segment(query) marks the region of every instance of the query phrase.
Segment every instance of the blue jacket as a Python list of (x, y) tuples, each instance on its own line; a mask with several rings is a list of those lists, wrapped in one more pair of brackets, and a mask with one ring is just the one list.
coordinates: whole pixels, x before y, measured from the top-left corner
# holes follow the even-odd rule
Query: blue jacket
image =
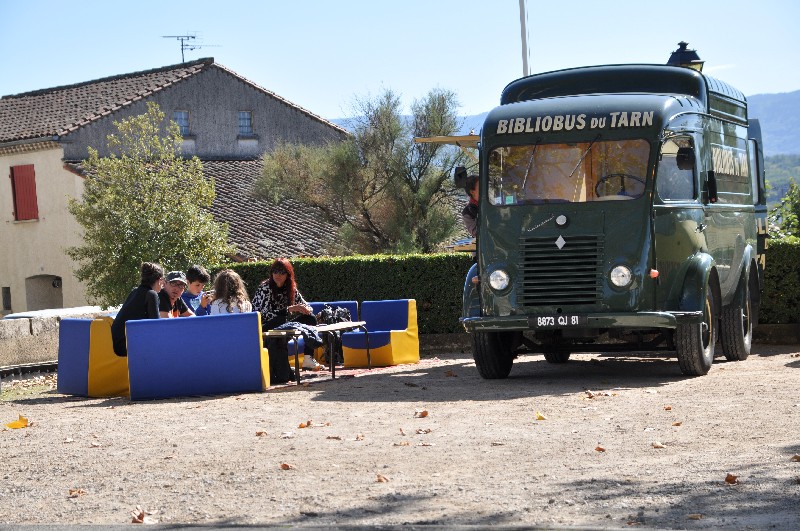
[(204, 308), (200, 305), (202, 293), (196, 296), (192, 295), (189, 291), (184, 291), (181, 297), (186, 304), (197, 316), (201, 316), (210, 315), (210, 309), (211, 305), (209, 304)]

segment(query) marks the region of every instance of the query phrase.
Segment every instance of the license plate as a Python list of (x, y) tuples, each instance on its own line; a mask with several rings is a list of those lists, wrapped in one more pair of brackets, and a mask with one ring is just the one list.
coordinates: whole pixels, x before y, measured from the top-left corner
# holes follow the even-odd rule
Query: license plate
[(555, 316), (541, 316), (529, 317), (529, 322), (532, 328), (562, 328), (578, 326), (584, 326), (588, 324), (588, 319), (586, 316), (572, 315), (559, 315)]

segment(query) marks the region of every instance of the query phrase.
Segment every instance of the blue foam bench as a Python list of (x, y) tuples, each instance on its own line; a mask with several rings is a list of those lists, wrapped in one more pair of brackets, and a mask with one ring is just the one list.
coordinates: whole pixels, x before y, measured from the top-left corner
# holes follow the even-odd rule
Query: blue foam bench
[[(419, 344), (416, 303), (416, 299), (402, 299), (398, 300), (364, 301), (361, 305), (360, 320), (366, 322), (366, 327), (369, 333), (369, 345), (371, 366), (387, 366), (419, 362)], [(367, 337), (364, 332), (356, 331), (342, 334), (342, 342), (345, 367), (367, 367)]]
[(138, 400), (239, 393), (260, 391), (269, 386), (269, 366), (266, 349), (262, 349), (261, 321), (259, 312), (217, 315), (200, 318), (183, 318), (128, 321), (126, 327), (131, 400)]
[(67, 318), (60, 321), (59, 326), (58, 366), (57, 388), (59, 393), (80, 396), (88, 396), (89, 351), (90, 345), (90, 334), (91, 320)]

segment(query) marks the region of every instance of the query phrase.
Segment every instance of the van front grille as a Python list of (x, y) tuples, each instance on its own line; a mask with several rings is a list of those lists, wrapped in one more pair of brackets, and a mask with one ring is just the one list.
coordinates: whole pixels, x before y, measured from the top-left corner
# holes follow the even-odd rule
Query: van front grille
[[(517, 303), (522, 306), (563, 305), (576, 305), (597, 304), (602, 296), (602, 269), (604, 245), (602, 236), (569, 236), (561, 240), (557, 237), (524, 238), (520, 240), (520, 279)], [(559, 248), (558, 243), (564, 244)]]

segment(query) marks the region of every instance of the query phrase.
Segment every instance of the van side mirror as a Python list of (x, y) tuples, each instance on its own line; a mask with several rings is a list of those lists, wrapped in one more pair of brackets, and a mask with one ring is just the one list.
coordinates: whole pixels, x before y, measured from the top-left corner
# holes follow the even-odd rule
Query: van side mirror
[(461, 188), (461, 189), (465, 188), (467, 176), (468, 176), (467, 172), (466, 167), (462, 166), (456, 166), (454, 172), (454, 183), (456, 188)]
[(715, 203), (718, 201), (717, 188), (717, 183), (714, 170), (708, 170), (707, 175), (707, 199), (709, 203)]

